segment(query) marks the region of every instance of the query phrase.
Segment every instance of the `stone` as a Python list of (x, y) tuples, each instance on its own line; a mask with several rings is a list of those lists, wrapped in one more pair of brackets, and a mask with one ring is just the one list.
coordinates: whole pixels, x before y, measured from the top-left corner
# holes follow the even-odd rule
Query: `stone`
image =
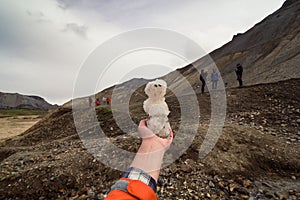
[(249, 180), (243, 180), (243, 186), (247, 188), (250, 186), (251, 186), (251, 181)]
[(236, 184), (232, 183), (229, 185), (229, 188), (230, 192), (234, 192), (232, 191), (237, 187)]
[(209, 181), (209, 186), (213, 188), (215, 187), (214, 183), (211, 181)]
[(182, 164), (181, 166), (181, 170), (188, 173), (192, 172), (193, 168), (192, 170), (192, 167), (186, 164)]
[(242, 194), (247, 195), (249, 194), (249, 192), (246, 188), (242, 187), (236, 187), (236, 191)]
[(264, 194), (266, 198), (273, 199), (274, 197), (274, 196), (271, 192), (267, 192)]

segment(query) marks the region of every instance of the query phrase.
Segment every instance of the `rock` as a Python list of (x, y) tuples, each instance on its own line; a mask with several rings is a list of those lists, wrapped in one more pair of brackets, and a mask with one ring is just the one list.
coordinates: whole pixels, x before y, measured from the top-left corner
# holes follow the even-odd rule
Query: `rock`
[(208, 193), (207, 192), (206, 197), (211, 198), (211, 195)]
[(66, 190), (62, 188), (63, 189), (59, 189), (60, 194), (61, 193), (65, 193), (66, 191)]
[(294, 195), (295, 193), (295, 191), (294, 190), (290, 190), (288, 191), (290, 195)]
[(214, 183), (211, 181), (209, 181), (209, 186), (213, 188), (215, 187)]
[(232, 183), (229, 185), (229, 188), (230, 192), (234, 192), (232, 191), (237, 187), (236, 184)]
[(221, 188), (225, 188), (224, 183), (222, 182), (218, 182), (218, 186)]
[(225, 196), (227, 194), (225, 192), (221, 190), (222, 191), (219, 191), (220, 196)]
[(82, 195), (77, 199), (80, 200), (86, 200), (88, 197), (84, 194)]
[(177, 174), (178, 168), (175, 164), (172, 164), (169, 169), (170, 169), (171, 173), (175, 174), (176, 172)]
[(71, 193), (71, 197), (73, 197), (77, 196), (77, 191), (74, 191), (74, 189)]
[(180, 167), (182, 171), (189, 173), (193, 171), (191, 170), (193, 170), (191, 166), (186, 164), (181, 164), (181, 167)]
[(274, 198), (274, 195), (270, 192), (267, 192), (263, 195), (267, 198), (272, 199)]
[(278, 192), (276, 192), (274, 193), (275, 197), (279, 198), (281, 200), (286, 199), (283, 195)]
[(249, 180), (243, 180), (243, 186), (247, 188), (251, 185), (251, 181)]
[(246, 188), (242, 187), (236, 187), (235, 190), (240, 193), (246, 195), (250, 194), (249, 193), (249, 192)]
[(88, 189), (87, 192), (88, 197), (94, 197), (95, 196), (95, 192), (91, 189)]

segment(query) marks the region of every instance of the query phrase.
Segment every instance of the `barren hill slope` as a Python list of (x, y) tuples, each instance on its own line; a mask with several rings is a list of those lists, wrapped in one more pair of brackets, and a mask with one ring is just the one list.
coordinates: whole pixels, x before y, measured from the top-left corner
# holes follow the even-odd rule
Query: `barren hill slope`
[[(171, 165), (162, 170), (158, 193), (159, 199), (171, 199), (175, 198), (192, 199), (198, 198), (235, 199), (254, 197), (261, 197), (261, 199), (278, 198), (296, 199), (300, 197), (299, 184), (300, 170), (300, 135), (299, 131), (300, 123), (300, 96), (298, 88), (300, 87), (300, 79), (296, 79), (277, 83), (257, 85), (243, 88), (233, 88), (227, 90), (228, 110), (223, 132), (214, 149), (203, 159), (199, 159), (199, 149), (209, 126), (210, 114), (210, 94), (197, 95), (198, 100), (201, 104), (200, 128), (192, 144), (184, 154)], [(61, 107), (44, 118), (41, 123), (37, 124), (23, 134), (0, 144), (1, 155), (0, 174), (0, 198), (23, 198), (37, 199), (41, 197), (47, 199), (70, 198), (103, 198), (114, 181), (119, 178), (121, 172), (112, 169), (104, 165), (89, 153), (80, 140), (74, 126), (72, 110), (66, 107)], [(139, 145), (139, 139), (124, 134), (114, 122), (109, 106), (104, 105), (96, 108), (99, 124), (113, 143), (123, 149), (130, 151), (136, 151)], [(130, 103), (130, 111), (136, 123), (146, 117), (142, 109), (142, 103), (146, 96), (141, 94), (139, 90), (133, 94)], [(167, 101), (171, 110), (170, 120), (175, 133), (180, 123), (180, 109), (177, 100), (174, 96), (168, 96)]]
[[(232, 40), (220, 48), (210, 53), (211, 58), (215, 62), (221, 73), (223, 81), (230, 87), (238, 85), (234, 71), (236, 64), (241, 63), (244, 68), (244, 78), (245, 85), (251, 85), (261, 83), (266, 83), (300, 77), (300, 70), (299, 66), (300, 60), (300, 1), (294, 0), (287, 0), (281, 8), (244, 33), (235, 35)], [(204, 69), (210, 65), (210, 61), (208, 61), (207, 56), (196, 61), (191, 65), (190, 65), (179, 70), (183, 72), (193, 85), (199, 81), (199, 75), (194, 67)]]
[[(236, 83), (233, 70), (237, 62), (244, 64), (246, 88), (226, 87), (227, 112), (222, 134), (213, 150), (203, 159), (199, 158), (200, 147), (209, 128), (212, 97), (218, 93), (206, 93), (202, 95), (198, 93), (199, 75), (195, 68), (207, 67), (207, 58), (202, 58), (188, 66), (171, 73), (163, 77), (171, 88), (179, 88), (185, 92), (183, 81), (176, 73), (180, 73), (189, 81), (196, 93), (196, 97), (201, 110), (200, 127), (193, 142), (182, 156), (169, 166), (163, 169), (158, 184), (158, 199), (300, 199), (300, 193), (300, 134), (299, 130), (300, 124), (300, 73), (298, 69), (299, 57), (299, 1), (289, 0), (279, 10), (245, 33), (237, 36), (230, 42), (211, 54), (223, 76), (224, 81), (233, 87)], [(115, 180), (119, 178), (122, 172), (107, 167), (90, 154), (79, 138), (74, 123), (71, 102), (46, 115), (41, 121), (19, 136), (0, 143), (0, 199), (84, 199), (103, 198)], [(139, 145), (139, 139), (126, 134), (116, 123), (110, 105), (101, 105), (95, 109), (99, 126), (105, 131), (107, 138), (102, 139), (110, 141), (122, 149), (135, 152)], [(140, 85), (142, 86), (132, 92), (128, 106), (131, 118), (136, 124), (142, 119), (147, 117), (142, 108), (142, 104), (146, 97), (143, 91), (144, 79), (135, 79), (119, 86), (119, 90)], [(181, 123), (181, 108), (177, 97), (169, 90), (166, 100), (170, 108), (170, 122), (175, 134)], [(113, 87), (96, 94), (97, 97), (112, 95)], [(186, 93), (187, 104), (192, 94)], [(86, 112), (82, 108), (83, 118)], [(88, 100), (84, 98), (77, 102)], [(193, 116), (193, 111), (189, 114)]]

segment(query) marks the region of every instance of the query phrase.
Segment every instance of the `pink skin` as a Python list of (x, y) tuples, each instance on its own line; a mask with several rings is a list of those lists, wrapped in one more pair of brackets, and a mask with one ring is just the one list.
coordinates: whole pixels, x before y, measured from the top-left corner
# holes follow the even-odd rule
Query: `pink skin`
[(141, 169), (147, 173), (151, 176), (157, 181), (159, 175), (163, 157), (165, 152), (168, 150), (173, 140), (173, 132), (171, 131), (169, 137), (165, 139), (161, 138), (154, 134), (151, 130), (147, 128), (146, 124), (147, 120), (141, 120), (138, 129), (139, 136), (142, 138), (142, 143), (131, 165), (131, 167), (135, 167)]

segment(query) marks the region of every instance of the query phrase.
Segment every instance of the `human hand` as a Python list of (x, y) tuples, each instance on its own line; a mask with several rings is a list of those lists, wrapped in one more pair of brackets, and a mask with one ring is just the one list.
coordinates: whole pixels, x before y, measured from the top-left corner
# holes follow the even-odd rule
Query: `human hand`
[(141, 146), (145, 153), (147, 152), (162, 151), (160, 150), (166, 151), (170, 146), (173, 140), (173, 134), (172, 129), (168, 138), (161, 138), (154, 134), (147, 126), (147, 120), (141, 120), (139, 125), (138, 130), (139, 135), (142, 139), (142, 144)]

